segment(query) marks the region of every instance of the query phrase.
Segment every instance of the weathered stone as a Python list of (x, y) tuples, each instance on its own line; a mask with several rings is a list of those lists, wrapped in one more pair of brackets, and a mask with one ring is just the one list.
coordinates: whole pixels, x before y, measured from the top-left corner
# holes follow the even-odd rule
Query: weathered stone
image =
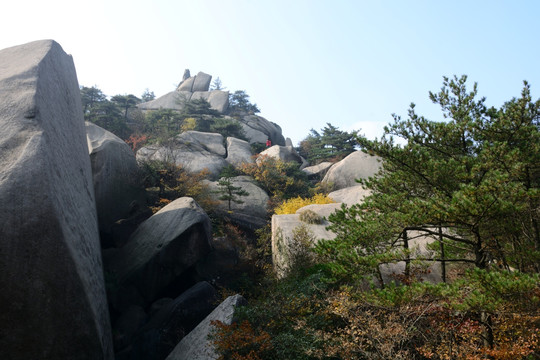
[(182, 91), (193, 92), (193, 85), (195, 81), (195, 77), (190, 77), (185, 80), (182, 81), (177, 88), (176, 91)]
[(246, 141), (231, 137), (227, 137), (227, 156), (226, 161), (230, 164), (236, 167), (240, 166), (243, 163), (253, 163), (254, 161), (252, 152), (250, 144)]
[(211, 153), (224, 157), (226, 154), (226, 150), (224, 144), (224, 139), (222, 135), (217, 133), (213, 133), (194, 131), (186, 131), (177, 136), (176, 140), (182, 144), (196, 148), (201, 148)]
[(189, 131), (179, 135), (172, 144), (165, 146), (149, 146), (141, 148), (137, 153), (136, 157), (138, 161), (153, 160), (158, 160), (174, 162), (190, 172), (198, 172), (207, 169), (210, 177), (216, 179), (219, 175), (221, 171), (228, 163), (224, 158), (225, 152), (225, 148), (223, 144), (223, 138), (220, 134), (208, 133), (203, 133), (195, 131)]
[(90, 162), (86, 141), (79, 86), (72, 58), (65, 53), (59, 44), (51, 40), (45, 40), (0, 50), (0, 205), (0, 310), (0, 359), (112, 359), (112, 341), (104, 285)]
[(303, 163), (302, 159), (294, 149), (293, 147), (275, 145), (261, 152), (259, 158), (258, 156), (257, 163), (261, 157), (269, 157), (277, 159), (286, 162), (295, 162), (299, 164)]
[(308, 175), (309, 178), (323, 178), (326, 173), (328, 170), (333, 164), (332, 162), (323, 162), (317, 165), (304, 167), (302, 170), (304, 172)]
[(229, 106), (229, 92), (227, 91), (215, 90), (209, 92), (209, 94), (208, 101), (213, 109), (221, 113), (225, 113), (227, 110)]
[(139, 109), (144, 110), (153, 110), (168, 109), (179, 110), (183, 109), (184, 103), (190, 100), (192, 95), (191, 91), (172, 91), (162, 96), (150, 101), (142, 103), (137, 105)]
[(350, 187), (341, 189), (342, 190), (333, 191), (327, 195), (333, 200), (340, 203), (344, 203), (348, 206), (362, 202), (364, 198), (370, 195), (371, 191), (363, 188), (359, 183), (357, 186)]
[(208, 92), (212, 77), (211, 75), (201, 72), (199, 72), (195, 77), (195, 78), (191, 92), (195, 92), (199, 91)]
[[(239, 197), (237, 198), (243, 203), (237, 203), (231, 200), (231, 208), (232, 214), (240, 213), (261, 218), (265, 218), (267, 214), (269, 197), (267, 193), (254, 183), (253, 177), (245, 176), (231, 177), (231, 182), (233, 186), (239, 187), (243, 190), (247, 191), (250, 195)], [(210, 189), (213, 193), (213, 197), (218, 200), (220, 193), (218, 192), (220, 188), (217, 182), (206, 181)], [(227, 200), (221, 200), (217, 208), (226, 212), (229, 210)]]
[(194, 360), (214, 360), (219, 358), (211, 341), (208, 336), (213, 329), (212, 321), (220, 321), (228, 325), (232, 324), (235, 308), (244, 304), (246, 300), (240, 295), (235, 295), (229, 297), (224, 301), (211, 313), (193, 330), (185, 337), (180, 342), (165, 360), (183, 360), (187, 359)]
[[(118, 285), (118, 293), (131, 287), (135, 287), (144, 299), (146, 304), (150, 304), (159, 297), (162, 291), (211, 250), (211, 226), (209, 217), (192, 198), (182, 197), (170, 203), (140, 225), (127, 244), (115, 254), (108, 259), (106, 268), (108, 272), (116, 281)], [(114, 294), (110, 295), (114, 302)]]
[(190, 72), (190, 70), (189, 69), (185, 69), (182, 79), (182, 81), (184, 81), (191, 77)]
[(308, 224), (300, 220), (300, 212), (307, 210), (312, 210), (322, 217), (326, 217), (342, 205), (338, 203), (331, 203), (333, 204), (313, 205), (299, 209), (295, 214), (277, 215), (272, 215), (272, 256), (274, 268), (279, 276), (283, 276), (289, 268), (291, 263), (292, 253), (294, 246), (294, 230), (301, 226), (305, 226), (313, 236), (316, 241), (323, 239), (331, 239), (335, 238), (335, 234), (325, 228), (330, 224), (326, 219), (322, 219), (321, 224)]
[(265, 144), (268, 138), (270, 139), (273, 145), (278, 145), (285, 146), (285, 140), (282, 134), (282, 129), (276, 124), (269, 121), (262, 117), (254, 115), (247, 115), (249, 116), (244, 116), (239, 120), (248, 139), (249, 143), (260, 143)]
[(322, 182), (333, 187), (337, 190), (357, 185), (356, 179), (366, 179), (376, 174), (379, 170), (381, 166), (380, 158), (376, 156), (372, 156), (361, 151), (355, 151), (342, 160), (335, 164), (329, 169)]
[(294, 146), (291, 139), (287, 137), (285, 140), (285, 146), (287, 146), (294, 147)]
[(138, 331), (139, 335), (136, 338), (133, 347), (134, 352), (141, 358), (147, 360), (161, 360), (166, 358), (185, 335), (191, 331), (207, 316), (214, 310), (217, 294), (216, 290), (208, 283), (203, 281), (198, 283), (183, 293), (177, 298), (163, 307)]
[(92, 168), (92, 172), (96, 203), (99, 227), (102, 234), (102, 238), (111, 234), (111, 228), (116, 221), (133, 217), (145, 207), (145, 193), (134, 153), (126, 143), (113, 134), (90, 122), (86, 122), (86, 132)]

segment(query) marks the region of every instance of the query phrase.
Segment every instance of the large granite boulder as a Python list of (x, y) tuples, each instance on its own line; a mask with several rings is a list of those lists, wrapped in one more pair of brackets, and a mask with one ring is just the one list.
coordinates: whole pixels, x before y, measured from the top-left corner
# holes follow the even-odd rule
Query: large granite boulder
[(209, 88), (211, 82), (212, 76), (203, 72), (199, 72), (198, 74), (192, 77), (187, 77), (189, 78), (183, 80), (177, 87), (177, 91), (202, 92), (208, 92)]
[[(277, 215), (272, 216), (271, 230), (272, 232), (272, 256), (274, 268), (278, 276), (284, 276), (290, 267), (296, 247), (294, 235), (295, 231), (301, 226), (306, 227), (313, 237), (313, 241), (317, 241), (321, 239), (331, 239), (335, 238), (335, 234), (325, 228), (330, 224), (326, 218), (342, 205), (339, 203), (330, 203), (332, 204), (311, 205), (298, 209), (295, 214)], [(312, 211), (320, 217), (319, 223), (308, 223), (300, 220), (300, 214), (307, 210)]]
[(302, 171), (306, 173), (310, 179), (322, 179), (328, 170), (333, 164), (332, 162), (323, 162), (316, 165), (304, 167)]
[(187, 290), (178, 297), (165, 305), (158, 311), (152, 317), (139, 331), (132, 346), (133, 350), (133, 354), (137, 354), (137, 358), (148, 360), (162, 360), (166, 358), (183, 337), (193, 330), (200, 322), (214, 310), (217, 297), (217, 291), (207, 282), (203, 281), (198, 283)]
[(111, 295), (111, 300), (118, 306), (131, 300), (125, 300), (125, 294), (134, 294), (129, 297), (137, 300), (139, 295), (143, 300), (143, 305), (147, 305), (160, 297), (166, 296), (163, 292), (175, 282), (188, 269), (193, 266), (211, 250), (211, 225), (209, 217), (192, 198), (182, 197), (170, 203), (140, 225), (131, 237), (128, 243), (107, 259), (106, 265), (106, 271), (115, 282)]
[(358, 186), (354, 186), (334, 191), (328, 194), (328, 195), (333, 201), (346, 204), (348, 206), (355, 204), (360, 203), (368, 196), (372, 194), (371, 190), (366, 189), (359, 184), (356, 185)]
[(200, 91), (202, 92), (206, 92), (210, 89), (209, 88), (211, 82), (212, 76), (208, 74), (201, 72), (199, 72), (195, 77), (195, 78), (192, 89), (191, 90), (192, 92), (196, 92)]
[(294, 149), (293, 147), (275, 145), (261, 152), (258, 161), (262, 157), (267, 157), (274, 158), (280, 160), (284, 162), (296, 162), (300, 165), (303, 164), (303, 160)]
[(229, 106), (229, 91), (213, 90), (211, 91), (198, 91), (194, 92), (191, 96), (190, 101), (199, 99), (203, 99), (209, 102), (211, 108), (221, 113), (225, 113)]
[(90, 162), (86, 141), (79, 86), (72, 58), (64, 52), (59, 44), (51, 40), (45, 40), (0, 50), (0, 285), (0, 358), (17, 360), (38, 359), (112, 359), (112, 342), (104, 283)]
[[(279, 215), (272, 216), (272, 254), (274, 269), (279, 277), (285, 276), (293, 261), (295, 252), (299, 250), (297, 241), (295, 237), (295, 230), (302, 226), (306, 227), (311, 237), (312, 245), (322, 239), (331, 240), (337, 236), (325, 228), (330, 224), (327, 219), (334, 212), (342, 207), (343, 203), (332, 203), (330, 204), (314, 204), (298, 209), (295, 214)], [(409, 231), (409, 246), (414, 256), (431, 258), (433, 254), (427, 245), (437, 240), (431, 236), (423, 234), (417, 231)], [(360, 186), (356, 186), (335, 192), (328, 195), (334, 199), (353, 202), (352, 198), (361, 200), (371, 193)], [(401, 261), (380, 266), (384, 283), (394, 282), (405, 271), (405, 262)], [(437, 263), (430, 263), (426, 272), (420, 276), (424, 281), (441, 282), (441, 265)], [(312, 212), (311, 220), (317, 217), (318, 222), (313, 223), (303, 221), (302, 213)]]
[(239, 166), (243, 163), (253, 163), (254, 161), (252, 152), (250, 144), (246, 141), (232, 137), (227, 137), (227, 156), (226, 161), (235, 167)]
[(140, 110), (155, 110), (166, 109), (179, 110), (183, 109), (185, 102), (190, 100), (192, 95), (191, 91), (173, 91), (168, 93), (153, 100), (136, 105)]
[(211, 313), (193, 330), (185, 337), (180, 342), (165, 360), (215, 360), (219, 357), (209, 337), (214, 328), (211, 321), (220, 321), (228, 326), (233, 322), (234, 310), (245, 303), (245, 299), (240, 295), (235, 295), (229, 297), (224, 301)]
[(218, 200), (221, 195), (220, 191), (220, 187), (217, 182), (207, 181), (205, 182), (213, 193), (214, 200), (219, 201), (217, 209), (227, 214), (226, 216), (240, 225), (250, 228), (256, 228), (264, 225), (267, 214), (269, 197), (267, 193), (257, 185), (255, 183), (254, 179), (249, 176), (237, 176), (231, 178), (231, 184), (236, 187), (239, 187), (250, 195), (244, 196), (238, 196), (237, 199), (243, 203), (237, 203), (231, 200), (230, 207), (227, 200)]
[(139, 149), (136, 156), (138, 161), (153, 160), (158, 160), (174, 162), (190, 172), (198, 172), (207, 169), (211, 178), (217, 178), (223, 168), (228, 164), (225, 159), (226, 151), (223, 142), (223, 137), (219, 134), (194, 131), (187, 131), (177, 136), (172, 143), (165, 146), (147, 146)]
[(285, 146), (285, 139), (282, 134), (282, 129), (276, 124), (260, 116), (254, 115), (248, 115), (240, 118), (239, 120), (248, 139), (249, 143), (260, 143), (265, 144), (268, 139), (270, 139), (273, 145), (278, 145)]
[(118, 220), (131, 218), (141, 211), (145, 206), (145, 192), (137, 163), (133, 152), (125, 142), (110, 132), (90, 122), (86, 122), (86, 130), (88, 149), (90, 155), (99, 227), (103, 239), (112, 235), (112, 228)]
[(334, 164), (328, 171), (322, 181), (324, 183), (333, 187), (337, 190), (357, 185), (356, 179), (366, 179), (375, 175), (379, 170), (381, 166), (380, 157), (370, 155), (360, 151), (355, 151), (342, 160)]

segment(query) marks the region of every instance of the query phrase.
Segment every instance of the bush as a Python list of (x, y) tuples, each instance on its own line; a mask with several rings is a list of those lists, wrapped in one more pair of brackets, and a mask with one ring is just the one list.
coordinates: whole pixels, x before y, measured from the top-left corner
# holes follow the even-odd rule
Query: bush
[(323, 217), (311, 210), (305, 210), (301, 212), (300, 211), (299, 217), (300, 221), (310, 224), (322, 224), (323, 220)]
[(274, 158), (266, 156), (261, 156), (256, 163), (244, 163), (240, 166), (239, 170), (245, 174), (253, 177), (264, 190), (271, 196), (283, 199), (288, 199), (297, 196), (308, 196), (312, 186), (308, 179), (306, 174), (299, 169), (299, 165), (294, 162), (287, 162)]
[(153, 160), (141, 162), (139, 165), (143, 174), (144, 184), (146, 188), (157, 188), (157, 196), (149, 205), (154, 213), (158, 211), (170, 202), (181, 197), (192, 197), (207, 213), (212, 211), (218, 204), (212, 199), (209, 187), (202, 181), (208, 177), (208, 170), (192, 173), (187, 171), (179, 165), (170, 162), (162, 161)]
[(313, 204), (325, 204), (334, 203), (334, 201), (326, 195), (322, 194), (317, 194), (312, 197), (308, 198), (297, 197), (286, 200), (279, 205), (275, 210), (275, 215), (294, 214), (299, 209), (305, 206)]

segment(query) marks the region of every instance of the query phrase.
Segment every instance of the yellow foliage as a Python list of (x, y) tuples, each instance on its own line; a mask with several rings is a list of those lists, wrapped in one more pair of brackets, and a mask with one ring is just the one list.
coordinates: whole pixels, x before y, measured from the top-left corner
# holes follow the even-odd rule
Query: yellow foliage
[(285, 201), (275, 209), (275, 215), (293, 214), (299, 209), (305, 206), (312, 204), (327, 204), (335, 202), (326, 195), (322, 194), (317, 194), (310, 198), (297, 197)]
[(181, 131), (184, 132), (192, 130), (195, 130), (197, 126), (197, 119), (193, 118), (185, 118), (181, 126)]

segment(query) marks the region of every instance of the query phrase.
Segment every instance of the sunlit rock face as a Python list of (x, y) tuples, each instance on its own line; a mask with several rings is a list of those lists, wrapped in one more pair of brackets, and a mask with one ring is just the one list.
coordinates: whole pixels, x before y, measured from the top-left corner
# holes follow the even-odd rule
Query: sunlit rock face
[(79, 87), (72, 58), (64, 52), (59, 44), (51, 40), (44, 40), (10, 48), (0, 51), (0, 282), (0, 359), (112, 359), (112, 344), (104, 283), (90, 162), (87, 146)]

